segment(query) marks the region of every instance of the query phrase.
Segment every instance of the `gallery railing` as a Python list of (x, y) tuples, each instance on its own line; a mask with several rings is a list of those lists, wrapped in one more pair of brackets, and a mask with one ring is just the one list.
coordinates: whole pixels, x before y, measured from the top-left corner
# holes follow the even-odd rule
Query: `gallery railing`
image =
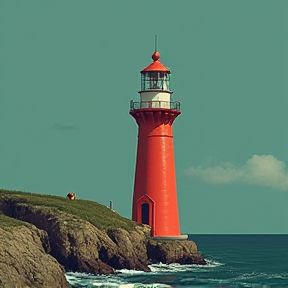
[(172, 102), (170, 101), (148, 101), (134, 102), (132, 99), (130, 102), (130, 111), (132, 110), (148, 108), (163, 108), (167, 109), (176, 110), (180, 111), (180, 102), (176, 101)]

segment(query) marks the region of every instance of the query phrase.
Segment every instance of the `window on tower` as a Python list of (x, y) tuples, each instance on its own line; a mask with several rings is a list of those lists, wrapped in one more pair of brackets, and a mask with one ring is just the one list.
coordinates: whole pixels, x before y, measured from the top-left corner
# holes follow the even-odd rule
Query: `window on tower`
[(169, 90), (170, 92), (170, 86), (169, 84), (170, 80), (170, 76), (168, 73), (164, 72), (153, 71), (149, 71), (147, 72), (143, 72), (141, 75), (141, 91), (150, 90)]

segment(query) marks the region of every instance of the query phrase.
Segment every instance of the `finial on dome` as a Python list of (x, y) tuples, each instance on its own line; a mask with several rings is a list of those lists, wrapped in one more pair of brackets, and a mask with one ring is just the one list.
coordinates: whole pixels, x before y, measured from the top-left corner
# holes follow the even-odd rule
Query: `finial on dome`
[(152, 56), (152, 58), (154, 62), (158, 60), (159, 60), (160, 56), (160, 53), (157, 51), (155, 51)]

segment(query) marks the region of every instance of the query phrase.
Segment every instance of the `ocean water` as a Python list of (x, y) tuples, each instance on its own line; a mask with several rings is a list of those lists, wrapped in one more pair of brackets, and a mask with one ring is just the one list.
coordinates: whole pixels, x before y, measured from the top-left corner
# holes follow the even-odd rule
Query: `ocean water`
[(115, 271), (118, 274), (108, 276), (77, 273), (66, 273), (66, 277), (72, 288), (81, 287), (118, 288), (165, 288), (176, 287), (180, 288), (197, 287), (204, 287), (206, 288), (215, 287), (219, 288), (238, 287), (268, 288), (273, 287), (281, 288), (283, 287), (288, 288), (288, 235), (189, 235), (189, 240), (195, 241), (202, 256), (207, 260), (208, 264), (204, 266), (196, 265), (179, 265), (175, 264), (167, 265), (163, 264), (151, 265), (151, 272), (145, 272), (126, 270)]

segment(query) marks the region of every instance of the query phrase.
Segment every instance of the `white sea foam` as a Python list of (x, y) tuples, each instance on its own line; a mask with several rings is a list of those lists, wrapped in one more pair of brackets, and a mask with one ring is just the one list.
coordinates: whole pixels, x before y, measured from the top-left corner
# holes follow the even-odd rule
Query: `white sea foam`
[(163, 264), (163, 263), (148, 265), (151, 270), (151, 272), (147, 272), (134, 270), (124, 269), (114, 271), (118, 273), (129, 274), (142, 274), (154, 272), (155, 273), (163, 273), (168, 272), (170, 273), (184, 271), (194, 271), (199, 269), (202, 270), (208, 268), (212, 268), (220, 266), (225, 264), (213, 260), (205, 259), (205, 260), (207, 264), (205, 265), (191, 264), (181, 265), (177, 263), (167, 264)]
[(99, 275), (83, 273), (75, 272), (68, 272), (64, 275), (66, 275), (67, 282), (72, 285), (75, 285), (75, 287), (90, 287), (97, 286), (103, 288), (117, 288), (121, 286), (119, 285), (125, 284), (129, 284), (120, 279), (115, 275)]
[[(205, 259), (205, 260), (207, 264), (208, 265), (201, 265), (201, 267), (207, 267), (212, 268), (224, 265), (226, 264), (222, 263), (221, 263), (217, 261), (213, 260)], [(198, 266), (200, 266), (199, 264)]]
[(124, 269), (120, 269), (122, 270), (115, 270), (116, 273), (129, 274), (142, 274), (147, 273), (147, 272), (136, 270)]
[(143, 275), (173, 274), (179, 272), (191, 271), (196, 272), (208, 272), (212, 268), (219, 266), (224, 265), (224, 264), (214, 261), (205, 258), (207, 265), (199, 265), (195, 264), (185, 265), (181, 265), (176, 263), (170, 264), (164, 264), (162, 263), (149, 265), (151, 272), (147, 272), (134, 270), (123, 269), (119, 270), (115, 270), (116, 274), (114, 275), (98, 275), (75, 272), (76, 273), (70, 272), (66, 273), (66, 278), (69, 284), (74, 285), (77, 287), (88, 287), (111, 288), (170, 288), (171, 286), (166, 284), (158, 283), (131, 283), (131, 278), (129, 283), (129, 277), (135, 277)]
[(208, 268), (212, 268), (224, 265), (223, 263), (218, 262), (211, 260), (205, 259), (205, 260), (207, 263), (207, 265), (190, 264), (182, 265), (181, 265), (177, 263), (169, 264), (170, 265), (160, 263), (158, 264), (154, 264), (149, 266), (152, 272), (158, 272), (162, 273), (169, 272), (169, 273), (185, 271), (192, 271), (199, 270), (201, 271)]
[[(205, 259), (208, 265), (189, 264), (183, 265), (177, 264), (179, 263), (165, 264), (162, 263), (149, 265), (151, 272), (147, 272), (135, 270), (123, 269), (114, 271), (117, 273), (129, 275), (139, 275), (149, 273), (149, 274), (158, 273), (167, 273), (165, 272), (171, 273), (183, 271), (189, 271), (202, 270), (208, 268), (212, 268), (220, 266), (225, 264), (213, 260)], [(111, 280), (115, 278), (116, 282), (115, 285), (122, 283), (117, 276), (113, 275), (97, 275), (77, 272), (73, 273), (74, 272), (67, 272), (66, 275), (68, 282), (81, 279), (83, 280), (88, 278), (90, 279), (94, 278), (101, 279), (109, 279)], [(94, 286), (100, 286), (101, 283), (95, 283)], [(131, 288), (128, 286), (125, 288)], [(126, 287), (121, 287), (124, 288)]]

